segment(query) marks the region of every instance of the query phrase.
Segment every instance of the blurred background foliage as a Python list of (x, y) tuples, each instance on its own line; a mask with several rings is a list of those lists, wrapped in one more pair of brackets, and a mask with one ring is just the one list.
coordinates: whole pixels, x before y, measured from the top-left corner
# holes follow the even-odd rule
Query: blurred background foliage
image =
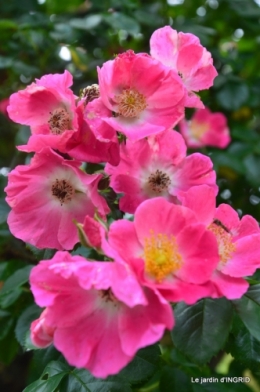
[[(14, 392), (22, 390), (27, 380), (34, 381), (33, 370), (37, 373), (35, 361), (39, 361), (40, 355), (32, 361), (30, 352), (23, 354), (19, 344), (24, 338), (24, 326), (37, 316), (27, 282), (30, 266), (41, 258), (48, 258), (49, 254), (42, 254), (35, 249), (26, 247), (19, 241), (11, 237), (6, 222), (8, 211), (3, 190), (6, 183), (8, 171), (27, 158), (15, 149), (15, 145), (26, 143), (29, 133), (28, 128), (9, 122), (4, 109), (4, 100), (14, 92), (25, 87), (44, 74), (62, 72), (67, 68), (74, 76), (74, 91), (77, 95), (80, 89), (97, 81), (96, 68), (116, 54), (130, 48), (137, 52), (149, 52), (149, 38), (154, 30), (165, 25), (170, 25), (179, 31), (194, 33), (212, 54), (219, 76), (215, 79), (214, 87), (201, 93), (202, 100), (213, 112), (222, 111), (227, 117), (233, 141), (227, 149), (221, 150), (212, 148), (201, 151), (212, 158), (217, 174), (220, 190), (217, 203), (228, 202), (241, 214), (250, 213), (260, 222), (260, 13), (260, 0), (85, 0), (8, 0), (0, 0), (1, 17), (0, 22), (0, 78), (1, 82), (0, 95), (0, 133), (1, 137), (0, 150), (0, 289), (3, 281), (9, 282), (0, 296), (0, 390)], [(48, 363), (47, 358), (42, 358), (42, 365)], [(193, 111), (187, 111), (188, 117)]]

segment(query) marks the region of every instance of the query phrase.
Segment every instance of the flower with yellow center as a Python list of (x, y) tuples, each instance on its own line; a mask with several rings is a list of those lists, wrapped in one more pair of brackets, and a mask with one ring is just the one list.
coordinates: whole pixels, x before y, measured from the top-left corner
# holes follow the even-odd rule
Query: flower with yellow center
[(129, 89), (124, 89), (120, 95), (115, 96), (115, 100), (118, 105), (118, 114), (121, 116), (129, 118), (134, 118), (139, 116), (142, 111), (146, 108), (147, 104), (146, 105), (146, 100), (143, 94), (139, 93), (137, 90), (128, 88)]
[(198, 123), (197, 121), (193, 120), (190, 124), (190, 131), (193, 137), (197, 139), (198, 140), (200, 140), (208, 130), (209, 129), (209, 125), (206, 123)]
[(232, 236), (229, 232), (227, 228), (218, 221), (216, 220), (210, 225), (208, 229), (215, 235), (217, 241), (219, 254), (220, 258), (220, 263), (218, 269), (222, 269), (220, 268), (227, 263), (231, 258), (236, 249), (236, 245), (232, 242)]
[(175, 237), (160, 233), (156, 235), (151, 231), (151, 236), (145, 239), (144, 252), (143, 256), (145, 263), (145, 269), (147, 273), (153, 277), (159, 282), (163, 281), (167, 276), (173, 273), (179, 269), (183, 263), (182, 258), (179, 252)]

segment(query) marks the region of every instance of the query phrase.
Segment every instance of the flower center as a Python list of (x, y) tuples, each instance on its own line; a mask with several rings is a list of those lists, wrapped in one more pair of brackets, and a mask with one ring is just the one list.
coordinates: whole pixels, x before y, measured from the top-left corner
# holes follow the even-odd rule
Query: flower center
[(50, 112), (50, 117), (48, 121), (49, 126), (52, 134), (56, 135), (60, 135), (61, 134), (66, 130), (70, 129), (71, 127), (70, 121), (70, 117), (67, 111), (63, 108), (60, 108), (56, 109), (52, 112)]
[(110, 288), (106, 290), (101, 290), (101, 296), (105, 302), (109, 302), (110, 301), (114, 302), (117, 301), (117, 300), (111, 290), (111, 288)]
[(227, 228), (218, 220), (214, 220), (213, 222), (208, 228), (216, 237), (220, 259), (220, 263), (219, 267), (221, 268), (221, 266), (225, 265), (232, 256), (236, 249), (235, 245), (232, 241), (232, 236)]
[(146, 100), (143, 94), (140, 93), (134, 89), (124, 89), (122, 93), (119, 95), (115, 96), (115, 100), (118, 105), (118, 114), (124, 117), (132, 118), (136, 117), (146, 108), (147, 104), (146, 105)]
[(65, 203), (70, 202), (72, 199), (73, 194), (74, 196), (75, 191), (71, 184), (66, 180), (65, 179), (59, 180), (57, 179), (53, 182), (52, 187), (52, 195), (57, 198), (60, 202), (61, 206)]
[(181, 267), (182, 263), (182, 258), (179, 252), (175, 237), (173, 236), (168, 237), (167, 235), (159, 233), (155, 236), (152, 230), (150, 238), (145, 238), (144, 252), (145, 268), (146, 272), (155, 278), (160, 283), (164, 278), (173, 273)]
[(190, 131), (192, 134), (192, 136), (199, 140), (201, 139), (204, 134), (208, 131), (209, 127), (210, 126), (206, 123), (198, 123), (198, 122), (193, 120), (190, 124)]
[(99, 84), (93, 84), (92, 85), (87, 87), (83, 89), (80, 97), (83, 98), (85, 98), (85, 104), (87, 104), (100, 96)]
[(160, 193), (168, 188), (171, 182), (171, 181), (168, 175), (157, 169), (155, 173), (151, 174), (148, 178), (148, 183), (152, 191), (157, 192), (155, 193)]
[(112, 308), (118, 308), (120, 302), (119, 301), (114, 295), (111, 289), (111, 288), (104, 290), (100, 290), (99, 293), (103, 302), (104, 305), (104, 303), (106, 304)]

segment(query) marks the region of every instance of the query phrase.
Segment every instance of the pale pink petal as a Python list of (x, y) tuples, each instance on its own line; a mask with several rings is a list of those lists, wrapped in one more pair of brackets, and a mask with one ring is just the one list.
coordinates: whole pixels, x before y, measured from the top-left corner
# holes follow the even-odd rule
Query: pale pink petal
[(39, 125), (45, 122), (47, 123), (50, 116), (50, 112), (59, 105), (59, 99), (50, 91), (43, 87), (33, 84), (24, 90), (22, 90), (17, 93), (11, 95), (9, 105), (7, 109), (10, 119), (16, 122), (26, 125)]
[(211, 279), (211, 281), (214, 287), (214, 293), (210, 295), (213, 298), (225, 297), (230, 300), (237, 299), (241, 298), (246, 292), (250, 284), (243, 279), (241, 278), (236, 278), (225, 275), (220, 272), (215, 272), (215, 273)]
[(230, 205), (226, 204), (220, 204), (216, 209), (215, 215), (214, 218), (215, 219), (219, 220), (228, 230), (232, 232), (234, 229), (234, 233), (235, 235), (240, 223), (238, 214)]
[(150, 238), (152, 231), (155, 235), (162, 233), (170, 236), (178, 234), (186, 225), (190, 225), (196, 222), (195, 214), (187, 208), (175, 205), (170, 203), (163, 198), (153, 198), (142, 203), (136, 210), (134, 224), (138, 239), (143, 246), (146, 238)]
[(158, 286), (159, 291), (164, 298), (172, 302), (178, 302), (183, 301), (189, 305), (196, 303), (199, 299), (203, 298), (210, 297), (213, 292), (212, 287), (207, 283), (203, 285), (200, 285), (184, 282), (179, 279), (175, 278), (172, 287), (165, 285), (162, 287)]
[(156, 30), (152, 35), (150, 41), (151, 52), (151, 56), (161, 61), (166, 65), (171, 67), (177, 70), (176, 64), (177, 56), (177, 50), (178, 34), (176, 30), (173, 30), (169, 25), (164, 27)]
[(207, 226), (211, 224), (213, 220), (215, 212), (216, 204), (216, 194), (215, 189), (207, 185), (201, 185), (199, 186), (195, 186), (191, 188), (187, 191), (178, 193), (178, 198), (181, 202), (183, 206), (190, 208), (196, 215), (199, 221)]
[[(199, 63), (203, 53), (203, 47), (199, 45), (195, 44), (192, 44), (181, 47), (178, 54), (177, 67), (183, 78), (186, 79), (186, 75), (189, 75), (190, 73), (194, 73), (198, 68)], [(193, 90), (195, 90), (196, 91), (197, 90), (193, 88)]]
[(221, 273), (229, 275), (233, 277), (240, 277), (253, 275), (253, 274), (257, 268), (260, 268), (260, 233), (256, 234), (252, 234), (244, 237), (240, 237), (235, 243), (235, 251), (226, 264), (221, 268)]
[[(172, 329), (174, 324), (173, 313), (169, 304), (163, 299), (158, 297), (155, 292), (147, 289), (145, 292), (149, 302), (144, 312), (141, 306), (136, 306), (130, 314), (126, 309), (119, 314), (119, 335), (122, 342), (122, 347), (125, 353), (129, 355), (134, 355), (134, 347), (145, 347), (158, 341), (162, 336), (166, 325), (168, 329)], [(151, 328), (151, 323), (154, 327)]]
[(212, 187), (217, 195), (218, 188), (216, 184), (216, 174), (213, 168), (213, 163), (210, 158), (206, 156), (199, 153), (195, 153), (188, 156), (176, 169), (174, 176), (174, 181), (177, 186), (175, 189), (173, 186), (171, 193), (178, 196), (178, 190), (186, 191), (193, 186), (206, 184)]
[(122, 258), (127, 257), (125, 258), (132, 257), (137, 257), (144, 251), (138, 239), (135, 229), (134, 223), (126, 220), (119, 220), (112, 223), (110, 227), (108, 235), (109, 241), (112, 247), (114, 247)]
[(205, 226), (201, 224), (195, 224), (184, 228), (177, 237), (177, 242), (179, 251), (183, 260), (183, 263), (179, 269), (175, 273), (177, 277), (186, 282), (198, 284), (202, 284), (209, 280), (219, 261), (219, 258), (217, 242), (213, 233), (205, 230)]

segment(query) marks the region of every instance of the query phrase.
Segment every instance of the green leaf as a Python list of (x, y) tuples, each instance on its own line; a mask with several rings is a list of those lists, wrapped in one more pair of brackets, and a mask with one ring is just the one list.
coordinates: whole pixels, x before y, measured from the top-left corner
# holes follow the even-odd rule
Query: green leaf
[(254, 338), (260, 341), (260, 327), (259, 329), (260, 321), (260, 284), (250, 286), (248, 291), (241, 299), (232, 301), (237, 312), (244, 324), (250, 332)]
[(228, 0), (229, 3), (231, 7), (238, 15), (244, 19), (245, 18), (259, 18), (260, 14), (260, 11), (259, 6), (256, 5), (254, 1), (246, 1), (246, 2), (243, 0)]
[(22, 125), (18, 127), (20, 128), (19, 129), (16, 135), (15, 140), (15, 144), (18, 145), (22, 145), (27, 144), (28, 140), (31, 135), (31, 132), (29, 126)]
[(6, 280), (0, 292), (0, 297), (1, 297), (9, 293), (19, 287), (28, 282), (30, 272), (33, 266), (32, 265), (28, 265), (23, 268), (19, 269), (12, 275)]
[(229, 333), (232, 321), (232, 307), (230, 303), (223, 298), (219, 299), (204, 299), (192, 306), (188, 306), (184, 303), (180, 303), (175, 307), (174, 312), (176, 320), (176, 324), (172, 332), (172, 339), (177, 348), (184, 354), (195, 362), (201, 365), (207, 362), (222, 348)]
[(9, 316), (11, 316), (10, 312), (0, 310), (0, 340), (4, 339), (9, 332), (13, 324), (13, 319)]
[(61, 14), (72, 12), (76, 12), (76, 11), (79, 7), (83, 5), (82, 2), (82, 0), (66, 0), (66, 2), (63, 2), (51, 0), (46, 0), (45, 4), (49, 14), (56, 14), (63, 13)]
[(14, 336), (14, 333), (13, 328), (9, 328), (9, 329), (4, 339), (0, 340), (0, 364), (1, 362), (7, 365), (10, 364), (16, 355), (19, 348), (19, 345), (17, 341)]
[(159, 26), (161, 23), (161, 16), (157, 14), (153, 13), (151, 13), (149, 14), (149, 18), (147, 18), (147, 12), (149, 12), (150, 11), (140, 10), (140, 9), (136, 11), (135, 10), (134, 15), (136, 20), (141, 23), (145, 25), (151, 26), (154, 28), (156, 27), (154, 26)]
[(11, 67), (13, 64), (13, 59), (9, 57), (0, 56), (0, 69), (3, 69)]
[(160, 356), (160, 350), (158, 345), (153, 345), (140, 350), (138, 352), (132, 362), (131, 362), (117, 375), (124, 380), (130, 383), (139, 383), (144, 381), (150, 378), (154, 374), (157, 369), (158, 364)]
[[(0, 265), (0, 280), (6, 281), (9, 277), (13, 275), (18, 269), (24, 268), (24, 262), (23, 262), (19, 260), (8, 260), (8, 262), (1, 262)], [(0, 292), (1, 294), (1, 289)]]
[(59, 385), (63, 377), (66, 376), (68, 369), (68, 365), (61, 363), (63, 362), (55, 361), (51, 361), (47, 366), (42, 374), (41, 379), (34, 382), (25, 388), (23, 392), (54, 392)]
[(259, 367), (260, 357), (260, 342), (254, 338), (246, 328), (242, 328), (236, 336), (231, 336), (227, 346), (228, 351), (230, 352), (235, 359), (245, 363), (252, 368), (252, 363), (257, 363), (257, 367)]
[(26, 309), (20, 316), (17, 322), (15, 329), (15, 335), (19, 343), (23, 346), (25, 345), (26, 334), (29, 330), (30, 328), (31, 322), (37, 319), (42, 311), (39, 307), (34, 304), (26, 308)]
[(61, 381), (60, 390), (63, 392), (109, 392), (107, 391), (116, 392), (130, 392), (132, 391), (128, 383), (117, 376), (112, 376), (105, 379), (98, 379), (92, 376), (87, 370), (72, 368), (67, 364), (59, 361), (52, 361), (47, 366), (42, 374), (41, 379), (36, 381), (27, 387), (23, 392), (53, 392), (59, 385)]
[(33, 358), (30, 367), (30, 371), (29, 382), (35, 381), (38, 377), (39, 378), (49, 362), (58, 360), (61, 356), (60, 352), (59, 352), (55, 349), (53, 345), (52, 345), (44, 349), (33, 350)]
[(80, 246), (70, 254), (75, 255), (79, 255), (86, 258), (89, 258), (91, 254), (91, 249), (89, 248), (87, 248), (83, 246)]
[(115, 12), (110, 15), (105, 16), (104, 19), (114, 30), (124, 30), (128, 32), (129, 34), (134, 36), (140, 32), (140, 27), (137, 21), (134, 19), (119, 12)]
[(27, 76), (31, 77), (32, 75), (36, 75), (40, 72), (39, 68), (33, 65), (30, 65), (22, 61), (16, 60), (12, 65), (13, 68), (12, 68), (14, 72), (20, 75), (21, 73)]
[(0, 280), (3, 280), (4, 275), (6, 268), (8, 265), (8, 263), (6, 262), (1, 262), (0, 265)]
[(233, 81), (229, 81), (225, 83), (225, 84), (221, 89), (216, 95), (217, 99), (219, 103), (224, 109), (231, 110), (236, 110), (240, 108), (243, 104), (245, 104), (249, 97), (249, 89), (246, 83), (240, 82), (242, 83), (240, 83)]
[(244, 164), (246, 171), (246, 176), (249, 181), (253, 184), (257, 186), (259, 186), (259, 173), (260, 157), (250, 154), (244, 160)]
[(165, 366), (162, 371), (162, 375), (160, 381), (160, 392), (180, 391), (191, 392), (193, 391), (191, 380), (191, 377), (189, 377), (182, 371), (176, 368), (173, 368), (169, 366)]
[(0, 296), (0, 305), (3, 309), (7, 308), (13, 304), (19, 298), (22, 293), (22, 289), (19, 287), (17, 288), (15, 288), (11, 291), (2, 296)]
[(6, 202), (4, 198), (0, 198), (0, 224), (6, 221), (7, 219), (7, 217), (10, 211), (10, 208)]
[(33, 266), (32, 265), (29, 265), (17, 270), (5, 281), (3, 286), (0, 292), (0, 305), (2, 308), (6, 308), (13, 304), (20, 296), (21, 295), (23, 291), (21, 287), (23, 284), (28, 282), (30, 272)]
[(66, 374), (67, 373), (61, 373), (52, 377), (45, 381), (46, 380), (38, 380), (26, 387), (23, 391), (24, 392), (54, 392), (59, 385), (62, 379)]
[(130, 385), (126, 381), (121, 379), (117, 376), (111, 376), (105, 379), (98, 379), (92, 376), (87, 370), (83, 369), (74, 369), (69, 373), (68, 377), (64, 378), (62, 385), (62, 392), (105, 392), (109, 391), (114, 392), (132, 392)]
[(32, 245), (27, 243), (26, 246), (26, 248), (30, 250), (33, 254), (36, 259), (37, 260), (39, 261), (44, 260), (51, 259), (54, 255), (56, 252), (56, 250), (52, 249), (40, 249)]
[(1, 19), (0, 22), (0, 29), (4, 30), (5, 29), (10, 29), (14, 30), (17, 29), (17, 25), (13, 20), (9, 19)]
[(75, 18), (70, 20), (70, 25), (75, 28), (85, 30), (89, 30), (93, 29), (98, 26), (101, 22), (102, 20), (102, 16), (99, 14), (93, 14), (83, 18)]

